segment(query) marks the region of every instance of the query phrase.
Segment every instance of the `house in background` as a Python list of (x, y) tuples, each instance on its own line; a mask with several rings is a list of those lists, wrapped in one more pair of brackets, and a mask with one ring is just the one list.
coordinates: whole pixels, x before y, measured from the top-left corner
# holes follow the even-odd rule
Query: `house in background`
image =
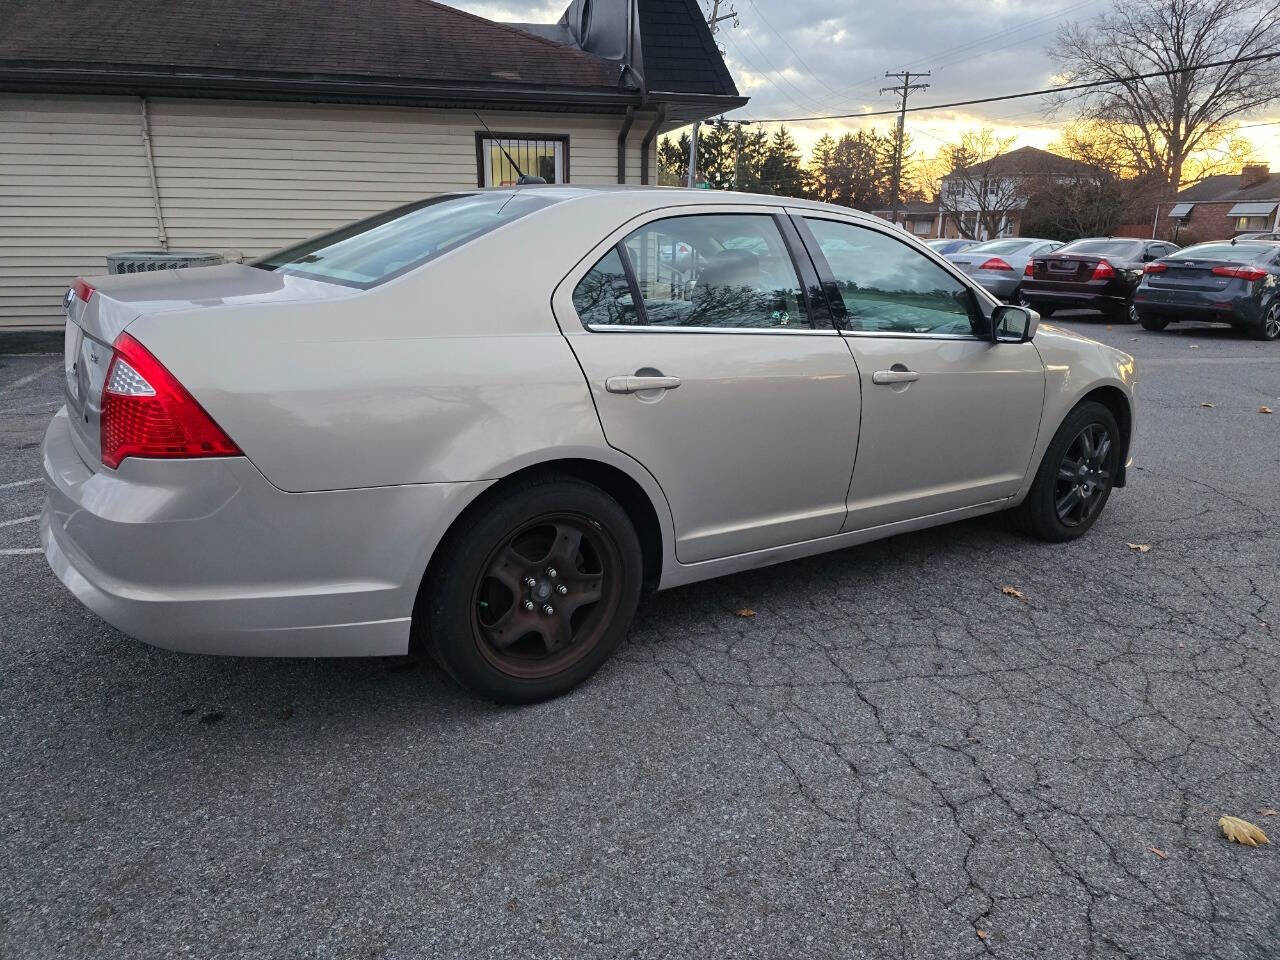
[[(942, 177), (939, 199), (941, 221), (940, 236), (954, 238), (967, 236), (978, 239), (1021, 235), (1022, 214), (1028, 202), (1038, 191), (1051, 184), (1098, 177), (1098, 171), (1088, 164), (1028, 145)], [(984, 223), (984, 219), (994, 220), (991, 224)]]
[[(939, 205), (935, 202), (911, 201), (900, 204), (897, 214), (898, 226), (919, 239), (938, 238), (941, 220), (939, 213)], [(869, 211), (874, 215), (888, 220), (892, 218), (892, 211), (888, 208)]]
[(103, 273), (107, 253), (141, 249), (202, 250), (238, 259), (256, 257), (347, 222), (439, 192), (511, 183), (517, 177), (500, 144), (524, 170), (556, 183), (656, 183), (656, 137), (669, 129), (744, 105), (695, 0), (574, 0), (558, 25), (493, 22), (428, 0), (279, 0), (269, 3), (211, 0), (46, 0), (5, 5), (0, 60), (0, 325), (62, 322), (60, 299), (71, 277)]
[(1228, 239), (1243, 233), (1280, 230), (1280, 174), (1272, 174), (1267, 165), (1245, 165), (1240, 173), (1211, 176), (1178, 193), (1173, 201), (1160, 204), (1155, 230), (1160, 238), (1182, 243)]

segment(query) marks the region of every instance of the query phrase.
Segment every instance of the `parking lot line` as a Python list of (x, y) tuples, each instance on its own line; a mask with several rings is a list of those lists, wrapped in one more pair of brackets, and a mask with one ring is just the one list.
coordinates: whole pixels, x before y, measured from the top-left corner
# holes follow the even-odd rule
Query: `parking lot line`
[(47, 365), (39, 369), (28, 375), (13, 382), (0, 389), (0, 392), (14, 390), (37, 380), (41, 377), (59, 368), (63, 364), (56, 362)]
[(25, 486), (41, 482), (41, 477), (27, 479), (0, 484), (0, 490), (9, 489)]
[(38, 554), (44, 552), (43, 548), (39, 547), (33, 548), (16, 548), (0, 549), (0, 556), (12, 556)]
[(0, 527), (6, 527), (26, 523), (38, 521), (40, 515), (32, 515), (29, 516), (0, 521)]

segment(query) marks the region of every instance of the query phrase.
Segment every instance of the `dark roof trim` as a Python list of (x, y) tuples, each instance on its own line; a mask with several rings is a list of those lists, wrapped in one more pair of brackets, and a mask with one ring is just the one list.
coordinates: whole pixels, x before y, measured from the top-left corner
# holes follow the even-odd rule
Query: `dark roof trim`
[(671, 115), (699, 120), (746, 104), (746, 98), (654, 91), (643, 97), (638, 91), (557, 87), (437, 84), (411, 80), (401, 82), (380, 78), (305, 76), (257, 76), (228, 72), (218, 73), (149, 68), (99, 69), (63, 66), (35, 66), (0, 62), (0, 90), (22, 92), (111, 94), (197, 98), (274, 99), (444, 107), (479, 106), (528, 110), (545, 109), (560, 112), (624, 112), (629, 107), (652, 107), (663, 101), (676, 106)]

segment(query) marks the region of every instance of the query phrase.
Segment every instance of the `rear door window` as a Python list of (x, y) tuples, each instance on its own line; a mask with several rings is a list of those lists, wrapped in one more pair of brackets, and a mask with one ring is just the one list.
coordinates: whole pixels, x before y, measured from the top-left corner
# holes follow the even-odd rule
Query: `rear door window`
[[(789, 249), (773, 217), (767, 214), (702, 214), (664, 218), (638, 228), (600, 261), (576, 287), (573, 301), (585, 326), (643, 324), (647, 326), (791, 330), (812, 328), (800, 282)], [(632, 288), (619, 280), (619, 271), (634, 280), (640, 303), (632, 303)]]

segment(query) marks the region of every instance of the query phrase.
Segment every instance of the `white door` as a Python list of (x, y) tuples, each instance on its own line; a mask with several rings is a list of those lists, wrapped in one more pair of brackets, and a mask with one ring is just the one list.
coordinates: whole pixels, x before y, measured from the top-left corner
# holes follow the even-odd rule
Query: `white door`
[(834, 312), (859, 367), (864, 393), (859, 447), (848, 499), (847, 530), (856, 530), (1001, 500), (1016, 493), (1027, 473), (1044, 403), (1045, 373), (1033, 343), (992, 343), (981, 303), (962, 280), (912, 244), (871, 226), (809, 215), (803, 219)]
[(601, 249), (557, 289), (554, 305), (559, 322), (585, 372), (609, 443), (639, 461), (660, 483), (672, 511), (678, 560), (693, 563), (833, 535), (841, 529), (858, 432), (861, 387), (848, 347), (837, 331), (813, 327), (808, 297), (792, 257), (798, 245), (783, 240), (790, 223), (756, 207), (657, 218)]

